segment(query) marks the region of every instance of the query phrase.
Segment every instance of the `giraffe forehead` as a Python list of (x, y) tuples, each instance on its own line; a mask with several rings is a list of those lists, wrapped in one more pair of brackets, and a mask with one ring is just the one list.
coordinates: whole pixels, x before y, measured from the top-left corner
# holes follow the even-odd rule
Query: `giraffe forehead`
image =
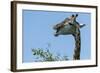
[(67, 20), (66, 20), (64, 24), (65, 25), (69, 25), (67, 24), (72, 23), (72, 20), (71, 19)]
[(69, 16), (71, 17), (69, 17), (64, 21), (67, 23), (73, 21), (75, 17)]

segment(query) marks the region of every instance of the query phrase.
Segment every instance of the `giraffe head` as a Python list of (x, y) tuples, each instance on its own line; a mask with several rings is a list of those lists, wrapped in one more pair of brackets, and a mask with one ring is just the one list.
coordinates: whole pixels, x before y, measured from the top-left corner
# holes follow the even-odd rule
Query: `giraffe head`
[(76, 20), (77, 16), (78, 18), (78, 14), (74, 15), (71, 15), (71, 16), (67, 18), (63, 21), (57, 24), (52, 28), (55, 30), (56, 30), (55, 36), (61, 35), (65, 35), (74, 34), (78, 31), (76, 30), (79, 29), (81, 27), (77, 21)]

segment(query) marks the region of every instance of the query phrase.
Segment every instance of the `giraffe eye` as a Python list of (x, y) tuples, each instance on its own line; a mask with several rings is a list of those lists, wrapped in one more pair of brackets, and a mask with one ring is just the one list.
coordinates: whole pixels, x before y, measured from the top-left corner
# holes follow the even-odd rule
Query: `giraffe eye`
[(72, 25), (72, 23), (69, 23), (69, 25)]

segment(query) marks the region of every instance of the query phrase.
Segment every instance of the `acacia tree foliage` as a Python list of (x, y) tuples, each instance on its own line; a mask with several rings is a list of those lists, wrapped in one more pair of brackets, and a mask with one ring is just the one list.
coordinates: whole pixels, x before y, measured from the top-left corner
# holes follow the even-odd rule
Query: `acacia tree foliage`
[(61, 61), (68, 60), (67, 56), (54, 55), (54, 54), (49, 51), (49, 49), (45, 50), (41, 49), (43, 48), (38, 48), (36, 49), (32, 49), (32, 52), (35, 57), (36, 57), (36, 61), (40, 61), (38, 62), (42, 61), (40, 62), (47, 61)]

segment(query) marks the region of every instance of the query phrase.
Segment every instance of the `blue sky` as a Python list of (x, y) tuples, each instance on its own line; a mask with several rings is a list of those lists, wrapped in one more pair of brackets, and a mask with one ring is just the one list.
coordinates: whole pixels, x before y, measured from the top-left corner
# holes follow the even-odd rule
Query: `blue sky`
[[(23, 30), (22, 28), (23, 32), (23, 62), (34, 62), (34, 60), (35, 60), (33, 55), (32, 54), (32, 49), (35, 48), (43, 48), (45, 50), (47, 47), (48, 49), (48, 44), (52, 44), (51, 45), (49, 49), (53, 54), (57, 54), (64, 55), (68, 56), (69, 59), (72, 59), (74, 49), (75, 45), (73, 44), (75, 44), (74, 37), (71, 35), (61, 35), (57, 37), (54, 36), (54, 34), (55, 30), (53, 30), (53, 26), (62, 21), (67, 17), (71, 16), (72, 14), (76, 14), (76, 12), (64, 12), (48, 11), (37, 11), (27, 10), (23, 10)], [(77, 21), (80, 23), (86, 24), (86, 26), (82, 28), (81, 29), (81, 60), (84, 59), (90, 59), (91, 57), (91, 43), (90, 45), (91, 39), (91, 15), (92, 14), (88, 13), (77, 12), (79, 16), (77, 17)]]

